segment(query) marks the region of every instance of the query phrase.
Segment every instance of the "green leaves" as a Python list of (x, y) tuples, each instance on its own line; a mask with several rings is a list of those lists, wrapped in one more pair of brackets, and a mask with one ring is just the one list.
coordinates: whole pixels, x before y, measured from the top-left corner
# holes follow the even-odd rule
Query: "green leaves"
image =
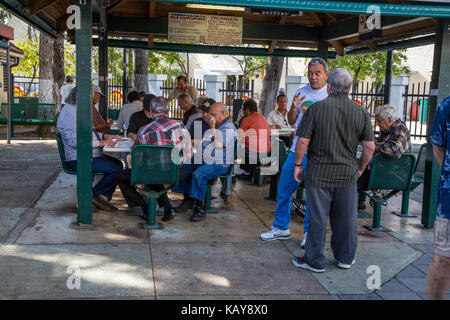
[[(351, 72), (354, 80), (359, 81), (365, 80), (367, 77), (375, 79), (376, 83), (381, 83), (386, 71), (386, 61), (387, 51), (380, 51), (371, 53), (358, 55), (340, 56), (335, 59), (329, 61), (329, 69), (331, 70), (335, 68), (345, 68)], [(392, 68), (393, 76), (398, 76), (402, 74), (409, 74), (410, 70), (406, 64), (407, 60), (406, 49), (393, 51)]]

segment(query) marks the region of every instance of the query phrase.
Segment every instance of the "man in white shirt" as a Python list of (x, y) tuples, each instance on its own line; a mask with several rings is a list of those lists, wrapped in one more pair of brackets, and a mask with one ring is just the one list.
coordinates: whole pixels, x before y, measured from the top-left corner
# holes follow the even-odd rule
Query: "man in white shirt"
[[(121, 140), (120, 136), (99, 133), (92, 128), (92, 144), (93, 148), (92, 171), (97, 172), (104, 173), (103, 178), (93, 188), (93, 204), (97, 207), (102, 210), (115, 212), (118, 209), (109, 203), (116, 188), (113, 178), (115, 172), (122, 170), (122, 163), (117, 159), (107, 156), (103, 154), (101, 148), (105, 146), (110, 146), (114, 145), (113, 139)], [(77, 171), (77, 122), (76, 89), (74, 87), (66, 99), (66, 103), (58, 118), (57, 125), (58, 132), (61, 134), (65, 152), (67, 166), (73, 171)]]
[[(260, 235), (261, 239), (265, 241), (270, 240), (286, 240), (291, 237), (289, 227), (291, 216), (292, 195), (296, 190), (299, 184), (294, 178), (294, 172), (295, 166), (302, 166), (306, 173), (306, 157), (301, 164), (295, 164), (295, 148), (298, 138), (296, 135), (295, 137), (287, 159), (282, 169), (281, 174), (280, 181), (278, 185), (277, 201), (277, 205), (275, 213), (275, 219), (272, 230)], [(308, 65), (308, 78), (310, 85), (300, 88), (295, 94), (291, 108), (288, 113), (288, 120), (291, 125), (295, 123), (296, 130), (299, 127), (303, 114), (309, 106), (315, 102), (320, 101), (328, 97), (327, 86), (327, 79), (328, 75), (327, 68), (327, 64), (323, 59), (316, 57), (311, 60)], [(308, 206), (306, 206), (305, 223), (304, 229), (305, 235), (302, 245), (305, 242), (309, 219)]]
[(65, 104), (65, 101), (71, 91), (75, 86), (73, 77), (69, 75), (69, 76), (66, 77), (66, 83), (62, 86), (60, 90), (61, 96), (61, 102), (57, 110), (58, 114), (61, 111)]
[(123, 129), (125, 133), (129, 126), (129, 121), (132, 115), (136, 112), (142, 111), (143, 109), (143, 104), (137, 91), (133, 90), (127, 96), (127, 98), (128, 104), (124, 104), (121, 109), (118, 118), (117, 122), (117, 126), (121, 129)]

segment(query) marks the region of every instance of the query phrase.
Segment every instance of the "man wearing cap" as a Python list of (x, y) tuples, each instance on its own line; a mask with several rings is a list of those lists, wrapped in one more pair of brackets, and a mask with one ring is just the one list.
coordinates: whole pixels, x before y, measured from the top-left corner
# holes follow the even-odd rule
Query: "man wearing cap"
[(75, 87), (74, 80), (72, 76), (68, 75), (65, 80), (65, 84), (61, 87), (60, 91), (61, 95), (61, 103), (57, 111), (59, 113), (61, 111), (65, 104), (65, 101), (69, 94), (71, 90)]
[[(152, 99), (150, 103), (150, 109), (152, 121), (138, 131), (134, 145), (144, 144), (153, 145), (175, 145), (183, 151), (183, 158), (190, 157), (192, 152), (190, 137), (184, 125), (177, 121), (168, 118), (169, 108), (169, 104), (168, 100), (161, 96)], [(131, 169), (127, 169), (115, 173), (114, 180), (118, 185), (130, 209), (128, 213), (138, 213), (142, 210), (140, 217), (147, 221), (148, 206), (141, 195), (139, 194), (134, 186), (130, 185), (131, 179)], [(160, 207), (164, 209), (163, 221), (169, 221), (175, 217), (175, 212), (166, 193), (157, 200)], [(150, 185), (149, 188), (157, 192), (163, 191), (164, 185)]]
[[(174, 192), (184, 193), (185, 197), (183, 203), (177, 208), (177, 212), (185, 212), (189, 210), (194, 210), (190, 219), (193, 222), (199, 222), (205, 219), (206, 212), (203, 206), (203, 201), (205, 197), (207, 188), (207, 182), (219, 176), (227, 174), (231, 164), (234, 162), (234, 149), (236, 138), (236, 129), (228, 114), (228, 109), (224, 103), (220, 102), (212, 104), (207, 117), (210, 129), (205, 132), (201, 141), (197, 146), (197, 154), (193, 157), (194, 164), (186, 164), (182, 166), (184, 177)], [(195, 131), (194, 139), (199, 140), (199, 134)]]
[(100, 100), (102, 96), (104, 96), (99, 86), (94, 85), (92, 88), (93, 88), (92, 100), (93, 100), (92, 110), (93, 120), (93, 125), (95, 130), (102, 133), (108, 133), (108, 130), (111, 125), (113, 122), (112, 118), (107, 120), (106, 122), (99, 112), (96, 107), (97, 104)]

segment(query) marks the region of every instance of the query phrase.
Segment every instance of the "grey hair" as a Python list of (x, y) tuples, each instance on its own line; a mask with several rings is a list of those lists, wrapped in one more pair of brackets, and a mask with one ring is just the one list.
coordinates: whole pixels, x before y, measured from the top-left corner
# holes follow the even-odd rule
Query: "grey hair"
[(211, 98), (207, 97), (208, 96), (200, 96), (199, 98), (198, 96), (197, 102), (197, 106), (201, 106), (203, 103), (205, 101)]
[(325, 72), (327, 72), (327, 62), (323, 59), (319, 57), (315, 57), (311, 59), (311, 60), (308, 64), (308, 69), (311, 65), (315, 65), (320, 64), (323, 66)]
[(394, 121), (395, 121), (400, 118), (395, 107), (388, 105), (383, 105), (378, 108), (375, 114), (380, 116), (381, 117), (385, 120), (387, 120), (390, 118)]
[(66, 98), (64, 102), (68, 104), (76, 105), (76, 96), (77, 90), (76, 92), (76, 87), (73, 87), (68, 96)]
[(155, 113), (160, 114), (164, 114), (168, 112), (169, 110), (169, 101), (165, 98), (162, 96), (158, 96), (160, 97), (153, 98), (150, 103), (151, 109), (152, 112)]
[(340, 93), (349, 94), (352, 84), (353, 80), (351, 75), (349, 71), (345, 69), (341, 68), (335, 68), (337, 69), (333, 69), (328, 77), (327, 81), (330, 85), (331, 83), (332, 91), (335, 93)]
[(189, 104), (193, 105), (194, 104), (192, 99), (190, 95), (185, 93), (180, 93), (182, 94), (179, 94), (177, 98), (178, 100), (182, 100), (188, 103)]

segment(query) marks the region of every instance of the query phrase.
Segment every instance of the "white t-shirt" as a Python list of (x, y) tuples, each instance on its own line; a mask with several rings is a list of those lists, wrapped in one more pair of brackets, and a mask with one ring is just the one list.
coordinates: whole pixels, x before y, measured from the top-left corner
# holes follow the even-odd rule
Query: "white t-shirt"
[[(305, 100), (298, 106), (296, 112), (298, 116), (296, 122), (295, 126), (296, 130), (297, 130), (303, 116), (304, 110), (302, 111), (300, 110), (302, 106), (309, 106), (314, 103), (322, 100), (328, 97), (327, 86), (326, 84), (322, 89), (316, 90), (313, 89), (308, 85), (297, 90), (296, 95), (300, 92), (300, 98), (306, 96)], [(298, 137), (296, 134), (290, 151), (295, 152), (295, 148), (297, 143)]]
[(65, 100), (70, 93), (71, 91), (75, 86), (75, 84), (66, 84), (62, 86), (60, 90), (61, 94), (61, 104), (65, 104)]

